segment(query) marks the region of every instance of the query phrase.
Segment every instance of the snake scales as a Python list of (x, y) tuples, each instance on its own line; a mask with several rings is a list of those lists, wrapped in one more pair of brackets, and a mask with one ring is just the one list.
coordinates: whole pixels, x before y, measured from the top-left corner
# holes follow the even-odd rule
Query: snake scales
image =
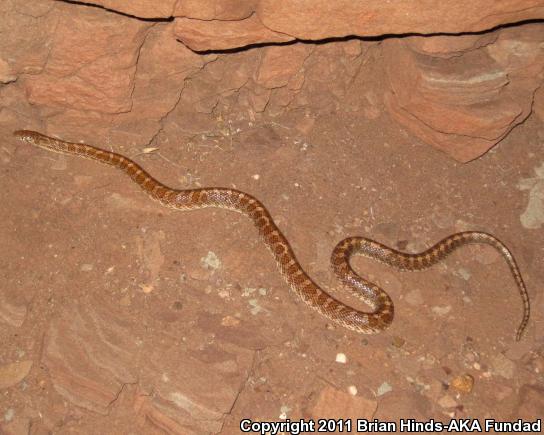
[(53, 152), (81, 156), (114, 166), (125, 172), (146, 193), (164, 206), (179, 210), (190, 210), (212, 207), (227, 209), (242, 213), (252, 220), (264, 242), (274, 257), (282, 275), (296, 295), (308, 305), (333, 322), (354, 331), (368, 334), (380, 332), (391, 324), (394, 314), (393, 302), (384, 290), (359, 276), (351, 267), (349, 261), (352, 255), (364, 255), (401, 270), (422, 270), (435, 264), (463, 245), (478, 243), (488, 244), (497, 249), (506, 261), (516, 283), (523, 302), (523, 317), (516, 334), (516, 340), (520, 339), (528, 323), (530, 310), (529, 298), (518, 267), (511, 253), (503, 243), (490, 234), (474, 231), (457, 233), (447, 237), (422, 253), (410, 254), (397, 251), (374, 241), (360, 237), (350, 237), (338, 243), (332, 254), (331, 261), (334, 272), (347, 289), (371, 307), (371, 312), (361, 312), (337, 300), (317, 285), (301, 267), (288, 241), (274, 222), (269, 212), (261, 202), (249, 194), (230, 188), (206, 188), (182, 190), (171, 189), (157, 181), (135, 162), (124, 156), (88, 145), (63, 141), (33, 131), (21, 130), (14, 133), (15, 137), (30, 144)]

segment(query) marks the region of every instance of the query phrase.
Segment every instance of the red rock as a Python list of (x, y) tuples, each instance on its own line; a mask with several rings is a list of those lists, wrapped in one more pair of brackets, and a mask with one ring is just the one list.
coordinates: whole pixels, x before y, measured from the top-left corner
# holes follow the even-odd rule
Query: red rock
[(324, 0), (302, 0), (292, 1), (260, 0), (256, 13), (264, 25), (273, 31), (293, 36), (299, 39), (314, 40), (330, 37), (339, 37), (351, 35), (372, 36), (387, 34), (403, 34), (416, 33), (420, 34), (476, 32), (486, 30), (503, 24), (544, 17), (544, 2), (540, 0), (511, 0), (500, 2), (485, 0), (477, 2), (466, 0), (459, 1), (454, 4), (443, 2), (406, 2), (401, 0), (356, 2), (349, 0), (328, 1)]
[(169, 417), (154, 406), (151, 399), (151, 395), (140, 392), (137, 397), (134, 403), (134, 409), (138, 415), (142, 416), (144, 420), (148, 420), (152, 424), (169, 434), (190, 435), (195, 435), (199, 432), (191, 431), (185, 426), (180, 425), (173, 419)]
[(0, 48), (1, 58), (8, 63), (8, 75), (21, 73), (34, 74), (42, 70), (48, 56), (48, 50), (45, 50), (43, 41), (49, 39), (57, 24), (57, 20), (53, 17), (52, 19), (39, 19), (43, 16), (47, 16), (54, 7), (53, 2), (16, 2), (10, 2), (0, 2), (1, 17), (0, 22), (0, 33), (7, 36), (0, 39)]
[[(219, 432), (225, 414), (229, 412), (247, 375), (253, 361), (253, 352), (219, 340), (202, 347), (200, 340), (195, 346), (188, 344), (172, 345), (172, 332), (156, 327), (150, 327), (153, 323), (166, 325), (150, 313), (144, 319), (132, 317), (127, 310), (92, 299), (74, 305), (66, 309), (61, 316), (52, 322), (45, 336), (43, 361), (56, 391), (72, 404), (103, 414), (108, 414), (125, 384), (135, 384), (141, 392), (135, 400), (134, 409), (161, 428), (169, 428), (174, 433), (185, 433), (180, 428), (193, 430), (197, 433)], [(174, 326), (175, 331), (187, 329), (187, 324)]]
[(153, 391), (147, 408), (144, 412), (148, 415), (152, 415), (159, 427), (174, 424), (179, 426), (192, 428), (196, 433), (218, 433), (221, 428), (224, 416), (228, 413), (237, 397), (241, 385), (245, 380), (252, 361), (252, 352), (243, 350), (235, 346), (211, 345), (200, 351), (193, 351), (185, 346), (171, 346), (166, 340), (157, 340), (145, 359), (145, 369), (140, 376), (140, 384), (143, 391)]
[[(147, 144), (160, 128), (163, 117), (173, 109), (179, 100), (185, 79), (200, 70), (208, 62), (216, 56), (202, 56), (196, 54), (175, 40), (170, 26), (160, 24), (153, 27), (146, 36), (145, 42), (139, 50), (138, 67), (134, 77), (134, 86), (131, 96), (131, 108), (129, 112), (110, 115), (74, 109), (64, 111), (49, 118), (48, 126), (50, 130), (63, 137), (92, 142), (94, 138), (102, 136), (113, 142), (126, 143)], [(78, 137), (71, 137), (74, 131), (78, 131)], [(161, 63), (155, 60), (162, 59)], [(113, 130), (112, 123), (116, 126)]]
[(137, 379), (133, 365), (139, 348), (134, 339), (132, 329), (127, 321), (122, 319), (122, 312), (103, 309), (89, 308), (81, 304), (65, 310), (62, 316), (52, 322), (46, 334), (44, 345), (43, 362), (47, 367), (55, 390), (71, 402), (86, 409), (103, 414), (107, 414), (110, 406), (126, 383), (135, 383)]
[[(175, 41), (177, 37), (189, 47), (196, 50), (226, 49), (264, 42), (287, 42), (298, 36), (332, 37), (345, 27), (352, 34), (370, 35), (374, 32), (432, 31), (442, 19), (432, 7), (419, 12), (420, 4), (405, 5), (398, 11), (389, 3), (327, 3), (320, 1), (305, 9), (306, 0), (286, 3), (263, 0), (186, 2), (98, 1), (94, 3), (129, 15), (167, 17), (184, 14), (173, 23), (150, 23), (104, 10), (60, 2), (18, 5), (21, 12), (9, 12), (0, 26), (15, 30), (11, 39), (0, 41), (0, 49), (8, 54), (0, 64), (0, 80), (11, 83), (2, 90), (3, 101), (14, 107), (0, 115), (5, 120), (18, 119), (30, 109), (5, 96), (16, 93), (7, 89), (24, 87), (29, 100), (38, 110), (50, 133), (94, 143), (115, 142), (143, 145), (161, 134), (198, 133), (214, 129), (215, 119), (211, 115), (218, 104), (238, 102), (253, 120), (258, 112), (281, 116), (288, 109), (313, 109), (316, 114), (359, 111), (362, 117), (373, 119), (382, 114), (382, 89), (356, 91), (364, 86), (362, 74), (383, 75), (376, 62), (383, 47), (389, 89), (384, 101), (392, 117), (419, 139), (464, 162), (476, 158), (497, 143), (530, 114), (532, 98), (542, 76), (542, 25), (538, 23), (503, 29), (487, 34), (387, 39), (381, 44), (352, 40), (313, 45), (299, 43), (223, 55), (199, 55)], [(486, 2), (487, 11), (480, 3), (453, 7), (445, 28), (455, 31), (475, 30), (513, 18), (540, 15), (540, 2), (534, 1), (521, 11), (520, 2), (509, 1), (498, 4)], [(297, 27), (283, 34), (268, 24), (287, 24), (298, 18)], [(316, 17), (323, 17), (324, 10), (341, 18), (329, 17), (312, 30)], [(359, 19), (344, 20), (344, 10), (334, 8), (342, 4)], [(386, 13), (404, 15), (398, 21), (377, 19)], [(177, 127), (165, 121), (166, 116), (176, 117)], [(471, 11), (469, 19), (461, 19), (461, 12)], [(375, 65), (361, 73), (361, 65)], [(48, 40), (49, 51), (44, 50), (43, 39)], [(279, 16), (278, 10), (295, 15)], [(491, 14), (500, 7), (501, 14)]]
[[(539, 83), (538, 78), (544, 68), (544, 56), (538, 56), (536, 46), (544, 40), (541, 29), (524, 26), (519, 29), (503, 29), (493, 43), (483, 44), (482, 40), (470, 35), (466, 42), (461, 41), (466, 37), (441, 39), (438, 47), (430, 47), (422, 43), (421, 37), (404, 40), (390, 40), (383, 44), (387, 73), (392, 90), (386, 94), (385, 104), (393, 117), (419, 138), (463, 162), (469, 161), (479, 156), (501, 140), (530, 114), (532, 96)], [(422, 47), (431, 52), (440, 51), (440, 58), (422, 54)], [(447, 55), (445, 45), (449, 41), (453, 41), (451, 57)], [(521, 71), (532, 70), (532, 77), (526, 77)], [(459, 55), (459, 50), (477, 47)]]
[(417, 34), (478, 32), (491, 29), (504, 24), (544, 18), (544, 0), (510, 0), (499, 2), (488, 0), (477, 2), (463, 0), (452, 5), (438, 2), (405, 2), (401, 0), (361, 2), (342, 0), (332, 2), (323, 0), (274, 1), (270, 0), (208, 0), (202, 1), (192, 0), (180, 2), (173, 0), (140, 0), (136, 1), (120, 0), (92, 0), (88, 2), (78, 1), (98, 5), (107, 9), (142, 18), (159, 18), (182, 17), (177, 23), (184, 26), (178, 32), (179, 38), (191, 48), (198, 51), (235, 48), (253, 44), (287, 41), (295, 39), (314, 40), (355, 35), (362, 36), (375, 36), (387, 34)]
[(313, 47), (303, 44), (292, 44), (294, 45), (266, 47), (265, 51), (255, 78), (256, 83), (267, 88), (277, 88), (287, 85), (291, 78), (300, 71), (306, 58), (310, 55)]
[(352, 420), (363, 419), (372, 420), (378, 404), (375, 400), (366, 398), (361, 396), (354, 396), (342, 391), (326, 386), (320, 393), (315, 404), (311, 410), (311, 415), (316, 418), (345, 419), (354, 419)]
[(427, 55), (438, 57), (450, 58), (465, 53), (463, 52), (474, 50), (483, 47), (496, 41), (498, 37), (498, 32), (491, 32), (489, 33), (470, 35), (464, 35), (460, 38), (459, 35), (441, 35), (429, 37), (422, 37), (410, 38), (410, 48), (415, 51)]
[(217, 20), (207, 21), (197, 20), (186, 18), (176, 18), (174, 32), (179, 40), (192, 49), (196, 51), (219, 50), (224, 50), (232, 48), (241, 47), (264, 42), (286, 42), (294, 40), (295, 38), (281, 33), (273, 32), (263, 25), (256, 16), (253, 15), (243, 20), (237, 21), (221, 21)]
[(88, 0), (79, 2), (86, 4), (93, 4), (101, 6), (106, 9), (114, 11), (118, 11), (128, 15), (143, 18), (168, 18), (172, 16), (177, 0)]
[(247, 18), (254, 13), (258, 0), (185, 0), (177, 3), (173, 14), (178, 17), (184, 17), (203, 20), (242, 20)]
[(150, 24), (119, 15), (92, 8), (75, 8), (65, 5), (57, 11), (59, 23), (54, 32), (48, 59), (43, 72), (29, 77), (25, 84), (29, 100), (34, 104), (52, 107), (76, 108), (104, 113), (116, 113), (130, 111), (132, 104), (131, 97), (139, 50)]
[(255, 112), (263, 112), (266, 108), (270, 98), (271, 90), (258, 86), (245, 86), (244, 88), (240, 89), (240, 93), (238, 99), (238, 103), (243, 107), (250, 107), (252, 112), (253, 117)]

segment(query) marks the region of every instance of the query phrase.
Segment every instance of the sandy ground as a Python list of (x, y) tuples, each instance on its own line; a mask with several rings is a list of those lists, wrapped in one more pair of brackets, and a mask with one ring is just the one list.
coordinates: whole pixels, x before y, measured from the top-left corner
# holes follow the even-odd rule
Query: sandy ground
[[(383, 115), (373, 121), (336, 114), (320, 116), (307, 136), (294, 128), (289, 116), (251, 123), (246, 119), (233, 120), (226, 131), (191, 138), (160, 137), (154, 150), (132, 149), (115, 144), (112, 148), (134, 158), (159, 179), (172, 187), (217, 186), (235, 187), (261, 198), (285, 233), (306, 270), (322, 285), (335, 287), (328, 256), (339, 239), (359, 234), (415, 253), (451, 233), (469, 228), (493, 233), (511, 248), (520, 266), (533, 303), (533, 313), (525, 339), (516, 344), (513, 337), (521, 317), (521, 301), (506, 264), (490, 247), (467, 247), (429, 271), (402, 274), (363, 258), (353, 259), (356, 270), (383, 286), (397, 304), (394, 324), (381, 334), (366, 337), (332, 325), (293, 297), (251, 223), (241, 215), (223, 210), (176, 212), (154, 203), (121, 173), (91, 161), (52, 154), (17, 142), (5, 131), (0, 149), (2, 194), (0, 267), (1, 275), (0, 362), (5, 365), (0, 380), (6, 387), (0, 396), (0, 422), (5, 433), (129, 433), (238, 433), (240, 419), (273, 420), (328, 417), (394, 419), (529, 418), (543, 398), (542, 295), (544, 230), (524, 228), (519, 219), (528, 206), (530, 191), (519, 188), (543, 162), (544, 125), (533, 117), (485, 156), (465, 166), (416, 141)], [(475, 381), (473, 387), (462, 391), (467, 374)]]

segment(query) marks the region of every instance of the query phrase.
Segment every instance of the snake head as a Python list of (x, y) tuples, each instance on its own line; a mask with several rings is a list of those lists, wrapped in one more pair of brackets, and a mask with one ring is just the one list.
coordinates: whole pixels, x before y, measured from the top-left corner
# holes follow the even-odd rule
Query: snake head
[(13, 134), (16, 138), (25, 142), (30, 143), (34, 140), (36, 135), (34, 132), (27, 130), (18, 130), (13, 133)]

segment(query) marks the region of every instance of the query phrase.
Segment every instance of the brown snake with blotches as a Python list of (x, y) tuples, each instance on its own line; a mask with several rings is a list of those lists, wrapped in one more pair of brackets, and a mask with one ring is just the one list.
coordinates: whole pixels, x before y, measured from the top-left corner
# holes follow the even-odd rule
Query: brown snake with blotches
[(435, 264), (463, 245), (478, 243), (488, 244), (497, 249), (506, 261), (517, 285), (523, 302), (523, 317), (516, 334), (516, 340), (520, 339), (528, 323), (530, 311), (529, 298), (518, 267), (511, 253), (503, 243), (490, 234), (474, 231), (457, 233), (449, 236), (422, 253), (414, 254), (400, 252), (369, 239), (358, 237), (347, 238), (338, 243), (332, 253), (331, 262), (335, 274), (350, 292), (371, 307), (372, 312), (362, 312), (337, 300), (316, 284), (301, 267), (288, 241), (274, 222), (269, 212), (261, 202), (249, 194), (231, 188), (205, 188), (181, 190), (171, 189), (154, 179), (139, 165), (130, 159), (119, 154), (84, 144), (66, 142), (33, 131), (21, 130), (14, 133), (15, 137), (30, 144), (50, 151), (89, 158), (121, 169), (153, 199), (167, 207), (179, 210), (192, 210), (213, 207), (232, 210), (244, 214), (252, 220), (264, 242), (274, 257), (283, 277), (297, 296), (308, 305), (333, 322), (354, 331), (367, 334), (377, 333), (385, 329), (391, 324), (394, 314), (393, 302), (384, 290), (359, 276), (351, 267), (349, 261), (352, 255), (361, 255), (372, 258), (401, 270), (422, 270)]

